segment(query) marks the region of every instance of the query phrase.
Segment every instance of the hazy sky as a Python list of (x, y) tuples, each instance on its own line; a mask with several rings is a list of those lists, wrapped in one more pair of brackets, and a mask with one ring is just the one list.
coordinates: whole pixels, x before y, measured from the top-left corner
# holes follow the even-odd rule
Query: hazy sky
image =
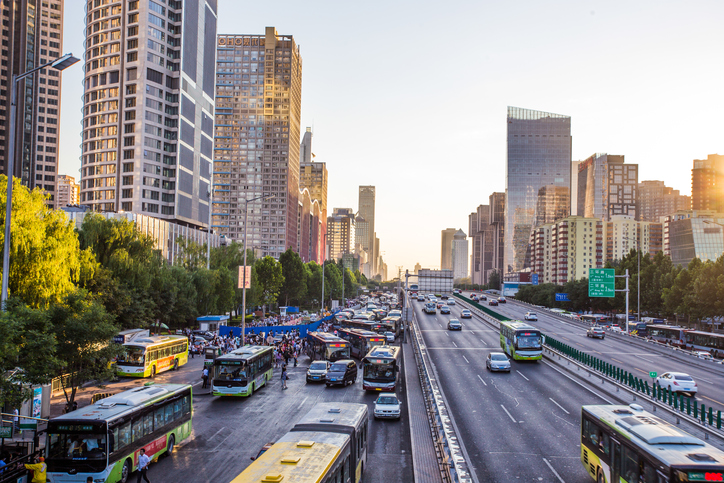
[[(724, 1), (490, 1), (368, 0), (364, 2), (335, 1), (263, 1), (219, 0), (219, 34), (263, 34), (266, 26), (275, 26), (280, 34), (293, 34), (303, 57), (302, 132), (307, 125), (314, 128), (313, 152), (329, 169), (329, 207), (357, 207), (358, 185), (377, 186), (376, 229), (391, 279), (399, 265), (411, 270), (416, 262), (427, 268), (440, 268), (440, 231), (451, 226), (468, 232), (468, 215), (494, 191), (504, 191), (507, 105), (571, 115), (574, 161), (598, 152), (626, 155), (626, 162), (640, 164), (639, 180), (658, 179), (690, 195), (692, 160), (724, 152), (724, 110), (722, 61)], [(62, 126), (60, 173), (79, 176), (82, 70), (79, 63), (63, 73)], [(65, 0), (64, 52), (83, 53), (84, 1)]]

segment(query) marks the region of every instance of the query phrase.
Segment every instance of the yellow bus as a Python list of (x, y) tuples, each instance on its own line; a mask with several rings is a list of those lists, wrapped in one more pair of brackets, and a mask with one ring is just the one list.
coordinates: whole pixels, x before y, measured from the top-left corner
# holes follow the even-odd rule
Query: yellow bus
[(158, 373), (170, 370), (175, 370), (188, 362), (188, 338), (184, 336), (168, 335), (170, 336), (155, 336), (140, 338), (124, 344), (125, 353), (116, 362), (116, 373), (121, 376), (142, 377), (154, 377)]

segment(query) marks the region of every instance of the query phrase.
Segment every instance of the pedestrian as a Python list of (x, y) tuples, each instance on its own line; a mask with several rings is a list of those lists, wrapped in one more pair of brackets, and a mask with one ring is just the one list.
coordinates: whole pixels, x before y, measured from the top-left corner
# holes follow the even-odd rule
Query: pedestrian
[(209, 371), (207, 367), (204, 367), (202, 374), (203, 383), (202, 388), (207, 388), (208, 386)]
[(33, 471), (33, 477), (31, 483), (47, 483), (47, 466), (44, 462), (44, 458), (42, 456), (38, 458), (38, 462), (34, 464), (24, 464), (25, 468)]
[(138, 476), (137, 483), (141, 483), (142, 479), (149, 483), (150, 483), (146, 473), (147, 473), (148, 466), (151, 461), (149, 457), (145, 455), (145, 449), (141, 448), (140, 453), (138, 459), (138, 467), (137, 465), (138, 472)]
[(298, 353), (296, 349), (295, 349), (293, 353), (294, 365), (294, 367), (297, 367), (297, 362)]
[(19, 432), (20, 428), (19, 427), (19, 411), (16, 407), (13, 411), (13, 424), (14, 432)]
[(287, 367), (285, 363), (282, 367), (282, 372), (281, 376), (282, 384), (282, 390), (286, 390), (287, 388), (287, 381), (288, 377), (287, 372)]

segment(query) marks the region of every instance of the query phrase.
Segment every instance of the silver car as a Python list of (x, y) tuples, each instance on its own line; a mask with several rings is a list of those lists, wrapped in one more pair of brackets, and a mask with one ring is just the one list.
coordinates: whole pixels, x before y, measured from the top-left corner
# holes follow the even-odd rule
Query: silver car
[(491, 371), (502, 371), (511, 372), (511, 365), (509, 360), (505, 354), (501, 352), (492, 352), (488, 354), (486, 361), (486, 368)]

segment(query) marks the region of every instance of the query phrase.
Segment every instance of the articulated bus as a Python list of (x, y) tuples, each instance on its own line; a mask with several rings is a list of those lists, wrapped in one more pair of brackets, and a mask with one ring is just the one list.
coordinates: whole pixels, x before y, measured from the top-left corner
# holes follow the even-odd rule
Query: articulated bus
[(724, 481), (724, 452), (685, 432), (673, 425), (646, 411), (640, 405), (632, 404), (628, 406), (604, 405), (583, 406), (581, 422), (581, 460), (585, 469), (596, 482), (664, 483), (703, 482)]
[(171, 455), (175, 445), (190, 436), (192, 427), (192, 389), (190, 385), (148, 383), (148, 384), (104, 398), (91, 405), (49, 420), (47, 430), (47, 443), (45, 455), (49, 482), (85, 483), (90, 476), (94, 482), (116, 483), (129, 481), (129, 475), (136, 469), (140, 449), (145, 449), (146, 455), (153, 459), (165, 453)]
[(368, 330), (356, 329), (338, 329), (338, 335), (339, 337), (349, 342), (351, 346), (350, 349), (351, 356), (360, 359), (376, 346), (386, 345), (386, 340), (385, 336)]
[(520, 321), (508, 320), (499, 322), (500, 328), (500, 340), (501, 348), (510, 356), (516, 360), (538, 360), (542, 358), (542, 338), (539, 329)]
[(368, 426), (369, 422), (368, 408), (365, 404), (343, 403), (319, 403), (286, 434), (275, 443), (230, 483), (269, 482), (273, 481), (303, 483), (360, 483), (367, 461)]
[(652, 339), (662, 343), (667, 343), (679, 347), (685, 347), (686, 343), (686, 333), (688, 330), (681, 327), (655, 324), (647, 324), (647, 336)]
[(363, 367), (363, 390), (384, 391), (389, 391), (394, 392), (398, 381), (398, 375), (400, 371), (399, 361), (400, 355), (400, 348), (396, 346), (375, 347), (362, 359)]
[(168, 336), (154, 336), (134, 339), (132, 342), (124, 343), (125, 353), (118, 358), (116, 366), (116, 373), (123, 376), (142, 377), (154, 377), (158, 373), (170, 370), (174, 370), (188, 362), (188, 356), (189, 342), (187, 337), (170, 335)]
[(307, 353), (311, 360), (327, 360), (332, 362), (344, 359), (349, 359), (351, 355), (350, 348), (350, 343), (341, 338), (331, 334), (323, 332), (308, 332), (307, 337), (308, 344)]
[(273, 346), (254, 346), (246, 345), (231, 352), (217, 357), (214, 361), (211, 373), (212, 381), (212, 395), (217, 396), (250, 396), (258, 389), (266, 384), (273, 376)]

